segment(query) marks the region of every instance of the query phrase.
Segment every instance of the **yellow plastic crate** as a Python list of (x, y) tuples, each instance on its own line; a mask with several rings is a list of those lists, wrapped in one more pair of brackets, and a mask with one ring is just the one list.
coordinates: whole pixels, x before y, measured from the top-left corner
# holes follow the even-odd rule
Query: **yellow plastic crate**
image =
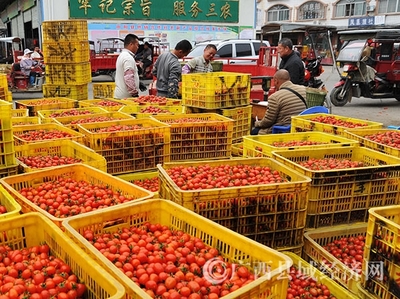
[(14, 141), (15, 145), (31, 144), (39, 142), (48, 141), (49, 140), (37, 140), (29, 141), (18, 137), (22, 134), (29, 132), (33, 132), (39, 130), (45, 130), (50, 131), (55, 130), (68, 133), (72, 136), (69, 137), (53, 139), (59, 141), (68, 139), (76, 141), (80, 143), (84, 143), (84, 135), (71, 129), (55, 123), (46, 123), (48, 124), (27, 125), (14, 127), (13, 131), (14, 137)]
[(75, 274), (80, 281), (85, 284), (86, 288), (85, 298), (102, 299), (108, 298), (111, 299), (120, 299), (125, 298), (125, 291), (122, 285), (93, 260), (91, 257), (69, 239), (61, 230), (42, 215), (38, 213), (28, 213), (28, 214), (6, 219), (0, 221), (0, 230), (1, 236), (7, 236), (7, 238), (0, 238), (0, 246), (9, 246), (15, 250), (27, 248), (44, 244), (49, 246), (51, 255), (64, 261), (71, 267), (71, 271)]
[[(88, 100), (88, 84), (74, 85), (70, 85), (72, 84), (67, 85), (61, 84), (63, 85), (51, 84), (46, 83), (42, 85), (43, 90), (43, 94), (45, 98), (58, 97), (67, 97), (77, 101)], [(38, 109), (41, 110), (52, 109), (53, 107), (48, 108)], [(72, 108), (76, 106), (71, 107), (59, 107), (62, 108)]]
[(92, 81), (91, 72), (91, 66), (90, 62), (84, 62), (82, 63), (58, 63), (46, 64), (46, 82), (51, 85), (80, 85), (89, 83)]
[[(43, 41), (42, 48), (44, 56), (44, 62), (46, 65), (51, 64), (77, 63), (90, 62), (90, 55), (89, 44), (88, 40), (71, 40), (73, 41), (59, 42)], [(46, 75), (46, 81), (47, 79), (47, 73)]]
[[(239, 298), (271, 298), (282, 299), (286, 298), (287, 283), (286, 274), (292, 263), (288, 257), (276, 251), (233, 232), (211, 221), (185, 209), (169, 201), (161, 199), (152, 199), (122, 209), (114, 208), (102, 213), (97, 213), (91, 217), (80, 216), (62, 222), (66, 233), (71, 238), (117, 279), (125, 288), (128, 298), (135, 299), (147, 299), (151, 298), (129, 278), (121, 273), (119, 269), (108, 261), (97, 249), (84, 239), (82, 235), (85, 229), (93, 229), (95, 233), (111, 232), (123, 227), (139, 226), (146, 222), (163, 224), (174, 230), (181, 230), (202, 240), (208, 245), (218, 249), (220, 253), (228, 262), (248, 264), (251, 268), (258, 263), (267, 263), (266, 267), (270, 266), (270, 273), (261, 276), (253, 282), (225, 296), (224, 299)], [(115, 220), (119, 221), (117, 225), (104, 228), (106, 224)]]
[(4, 206), (5, 207), (7, 212), (3, 214), (0, 214), (0, 220), (4, 219), (18, 216), (21, 210), (21, 207), (14, 199), (4, 188), (4, 187), (0, 185), (0, 205)]
[[(107, 111), (103, 113), (98, 113), (95, 115), (85, 115), (65, 117), (54, 118), (54, 122), (65, 126), (74, 130), (78, 131), (78, 121), (80, 124), (91, 123), (95, 122), (96, 123), (106, 121), (112, 121), (128, 119), (134, 119), (134, 117), (130, 115), (120, 112), (111, 112)], [(92, 108), (96, 108), (103, 109), (98, 107), (89, 107)], [(93, 119), (95, 116), (97, 119)], [(89, 119), (92, 119), (90, 122)], [(86, 108), (81, 108), (84, 109)]]
[[(361, 283), (357, 283), (358, 293), (358, 297), (362, 299), (375, 299), (386, 298), (385, 293), (387, 292), (379, 292), (379, 295), (381, 296), (378, 297), (372, 294), (367, 290), (363, 288)], [(392, 298), (394, 299), (393, 296)]]
[(327, 286), (331, 292), (331, 296), (342, 299), (358, 299), (358, 297), (348, 292), (344, 287), (337, 283), (329, 276), (319, 270), (319, 269), (308, 263), (299, 256), (290, 252), (281, 252), (290, 258), (291, 258), (294, 267), (295, 267), (301, 271), (306, 275), (311, 277), (316, 280), (317, 283), (321, 283)]
[(246, 105), (250, 104), (250, 90), (251, 76), (250, 74), (227, 72), (214, 72), (210, 73), (200, 73), (186, 74), (182, 75), (182, 105), (201, 108), (212, 109), (234, 107)]
[(316, 106), (323, 106), (324, 102), (328, 92), (325, 90), (323, 90), (316, 88), (307, 87), (306, 90), (306, 100), (307, 106), (308, 108)]
[(382, 276), (377, 272), (372, 273), (362, 281), (362, 286), (371, 293), (380, 298), (387, 299), (400, 297), (400, 282), (399, 284), (400, 270), (399, 260), (400, 254), (400, 204), (393, 206), (387, 206), (379, 208), (370, 208), (369, 215), (366, 242), (365, 242), (363, 270), (368, 273), (371, 269), (369, 264), (381, 262), (381, 268)]
[(42, 33), (44, 42), (58, 42), (75, 41), (73, 42), (82, 41), (88, 41), (88, 25), (86, 20), (60, 20), (56, 21), (44, 21), (42, 24)]
[[(310, 179), (274, 160), (266, 158), (250, 158), (248, 159), (213, 160), (198, 162), (186, 162), (164, 163), (164, 165), (158, 165), (160, 184), (160, 197), (173, 201), (182, 206), (241, 234), (273, 248), (278, 250), (284, 248), (302, 245), (305, 224), (308, 193)], [(219, 188), (199, 190), (183, 190), (178, 187), (168, 174), (167, 170), (177, 166), (190, 167), (197, 167), (206, 164), (210, 166), (228, 165), (232, 166), (239, 165), (265, 166), (278, 171), (282, 177), (288, 179), (288, 182), (263, 185), (246, 186)]]
[[(340, 224), (367, 221), (368, 208), (400, 203), (400, 158), (395, 157), (362, 147), (333, 147), (328, 149), (299, 149), (273, 152), (274, 158), (289, 167), (312, 179), (309, 195), (307, 211), (307, 228), (315, 228)], [(351, 169), (311, 170), (297, 164), (303, 161), (307, 161), (312, 158), (317, 159), (327, 158), (344, 159), (363, 162), (365, 166)]]
[[(55, 119), (62, 118), (70, 118), (77, 117), (79, 118), (84, 117), (88, 115), (92, 116), (96, 114), (107, 113), (107, 110), (104, 109), (100, 107), (86, 107), (84, 108), (77, 108), (63, 109), (43, 110), (39, 110), (37, 114), (41, 119), (41, 123), (49, 123), (54, 122)], [(57, 113), (64, 113), (73, 112), (76, 111), (76, 113), (80, 113), (87, 112), (86, 114), (79, 114), (72, 116), (67, 116), (57, 117), (51, 116)]]
[[(131, 183), (133, 183), (136, 181), (141, 180), (139, 181), (144, 181), (148, 179), (152, 179), (158, 177), (158, 171), (146, 171), (148, 172), (144, 172), (130, 173), (121, 175), (117, 175), (117, 177)], [(157, 192), (151, 191), (154, 192), (154, 197), (152, 198), (159, 198), (158, 190)]]
[[(12, 128), (11, 117), (12, 104), (3, 100), (0, 100), (0, 132), (4, 131), (9, 130)], [(2, 138), (0, 139), (1, 141), (2, 139)]]
[(368, 139), (366, 136), (375, 134), (380, 133), (395, 132), (400, 134), (400, 130), (382, 129), (352, 129), (345, 131), (345, 137), (350, 139), (357, 140), (362, 146), (382, 152), (393, 156), (400, 157), (400, 148), (396, 148), (391, 146)]
[(28, 109), (28, 116), (37, 116), (37, 112), (40, 110), (63, 109), (75, 108), (77, 103), (75, 99), (68, 98), (64, 97), (49, 97), (51, 98), (32, 99), (15, 101), (15, 105), (17, 109)]
[[(119, 120), (99, 123), (79, 124), (78, 129), (85, 137), (85, 145), (92, 149), (107, 159), (107, 172), (113, 174), (119, 174), (156, 169), (157, 165), (169, 161), (170, 157), (170, 127), (156, 120), (150, 118), (137, 120), (133, 119)], [(144, 129), (129, 130), (109, 132), (99, 132), (99, 130), (113, 126), (119, 126), (122, 125), (128, 125), (132, 126), (139, 125)]]
[(115, 112), (121, 110), (119, 109), (125, 105), (125, 104), (117, 100), (111, 99), (89, 99), (87, 100), (79, 101), (79, 106), (80, 108), (91, 107), (95, 106), (100, 107), (110, 112)]
[(233, 127), (232, 143), (238, 143), (243, 141), (243, 136), (249, 135), (251, 130), (251, 126), (252, 106), (250, 105), (246, 106), (228, 109), (222, 109), (219, 114), (234, 120)]
[[(171, 134), (171, 161), (198, 160), (225, 158), (229, 158), (231, 154), (233, 127), (233, 120), (223, 116), (213, 113), (202, 113), (198, 114), (176, 115), (157, 115), (150, 117), (170, 126)], [(188, 119), (184, 124), (178, 121), (183, 118)], [(195, 122), (189, 122), (191, 118)], [(203, 121), (198, 122), (199, 119)]]
[(292, 116), (291, 121), (291, 133), (299, 132), (316, 131), (328, 133), (338, 135), (345, 135), (345, 131), (350, 128), (342, 126), (336, 125), (327, 124), (311, 120), (319, 116), (332, 116), (338, 120), (367, 125), (359, 128), (368, 129), (377, 129), (382, 128), (383, 124), (381, 123), (359, 119), (329, 114), (315, 113), (317, 114), (310, 114), (304, 115)]
[[(174, 105), (125, 105), (120, 108), (119, 111), (133, 116), (138, 119), (143, 118), (149, 118), (150, 116), (163, 115), (178, 115), (183, 114), (183, 108), (182, 106)], [(157, 113), (141, 112), (146, 110), (143, 109), (149, 109), (147, 108), (152, 107), (156, 108), (161, 109), (166, 112), (158, 113)]]
[[(126, 105), (145, 105), (143, 106), (150, 105), (155, 105), (178, 106), (182, 106), (182, 100), (169, 98), (150, 95), (148, 96), (144, 95), (146, 96), (142, 96), (131, 98), (126, 98), (118, 101), (125, 104)], [(165, 101), (161, 103), (157, 102), (154, 102), (154, 98), (163, 98)], [(113, 99), (111, 96), (110, 100), (116, 100), (118, 99)]]
[(40, 118), (37, 116), (29, 116), (25, 117), (12, 117), (11, 122), (12, 120), (12, 126), (14, 127), (19, 126), (40, 124)]
[[(304, 243), (303, 252), (307, 259), (314, 261), (318, 265), (320, 269), (324, 269), (329, 275), (354, 294), (358, 293), (357, 283), (361, 282), (362, 276), (364, 274), (359, 274), (351, 268), (347, 266), (322, 247), (338, 239), (345, 237), (354, 237), (360, 235), (366, 235), (367, 229), (367, 223), (355, 223), (357, 224), (345, 225), (340, 225), (307, 231), (304, 236)], [(333, 266), (329, 268), (329, 266), (323, 263), (325, 261)]]
[[(301, 133), (290, 133), (248, 136), (243, 137), (244, 156), (251, 157), (273, 157), (272, 152), (278, 150), (291, 150), (313, 148), (327, 149), (331, 147), (346, 147), (357, 146), (358, 142), (354, 140), (331, 134), (320, 132), (303, 132)], [(281, 147), (274, 146), (274, 142), (290, 142), (292, 141), (300, 141), (304, 142), (308, 141), (313, 142), (320, 142), (324, 144), (313, 144), (301, 146), (297, 145)]]
[(114, 97), (115, 83), (113, 82), (106, 82), (104, 83), (94, 83), (92, 84), (93, 92), (93, 96), (95, 99), (98, 98), (102, 99), (105, 98), (112, 98)]
[(241, 143), (233, 143), (232, 146), (232, 156), (235, 157), (243, 157), (243, 152), (244, 148), (243, 146), (243, 142)]
[(29, 115), (29, 110), (24, 108), (19, 108), (21, 109), (12, 109), (11, 111), (12, 117), (28, 117)]
[[(15, 146), (15, 154), (18, 160), (18, 157), (37, 156), (44, 156), (53, 155), (76, 158), (77, 159), (81, 159), (83, 164), (86, 164), (93, 167), (98, 170), (102, 171), (107, 172), (107, 163), (105, 158), (95, 152), (91, 149), (83, 145), (71, 140), (54, 140), (52, 141), (42, 142)], [(41, 170), (44, 168), (32, 168), (21, 162), (19, 162), (20, 168), (22, 168), (24, 172), (29, 172)]]
[[(74, 164), (72, 165), (60, 166), (34, 172), (26, 173), (0, 179), (0, 182), (5, 188), (15, 199), (21, 206), (22, 213), (35, 212), (39, 212), (44, 215), (61, 228), (62, 220), (77, 217), (75, 216), (60, 218), (54, 216), (30, 201), (19, 193), (22, 188), (33, 187), (51, 181), (56, 180), (61, 177), (66, 178), (71, 178), (75, 180), (80, 180), (96, 184), (105, 185), (115, 192), (119, 192), (124, 196), (133, 199), (129, 202), (120, 204), (121, 207), (127, 207), (135, 201), (145, 200), (153, 197), (153, 193), (144, 189), (112, 176), (104, 172), (87, 165), (81, 164)], [(102, 211), (105, 211), (110, 208), (103, 208)], [(95, 211), (84, 213), (87, 214), (91, 214)]]

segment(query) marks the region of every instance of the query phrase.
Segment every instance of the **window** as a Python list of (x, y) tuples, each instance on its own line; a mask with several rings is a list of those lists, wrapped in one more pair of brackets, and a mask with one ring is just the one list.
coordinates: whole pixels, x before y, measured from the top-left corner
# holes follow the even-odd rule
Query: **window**
[(243, 44), (237, 43), (236, 46), (236, 56), (239, 57), (252, 56), (252, 52), (251, 45), (250, 43), (241, 43)]
[(364, 1), (348, 0), (340, 0), (336, 5), (336, 17), (342, 17), (357, 16), (361, 16), (366, 14), (366, 2)]
[(289, 8), (286, 6), (278, 5), (276, 5), (272, 7), (267, 11), (267, 18), (268, 22), (281, 21), (288, 21), (289, 19)]
[(400, 0), (381, 0), (378, 5), (379, 7), (378, 13), (380, 14), (383, 13), (400, 12)]
[(325, 9), (323, 4), (319, 2), (315, 1), (309, 1), (300, 6), (298, 14), (298, 20), (319, 19), (324, 19), (325, 17)]
[(226, 45), (222, 47), (218, 50), (217, 55), (220, 57), (233, 57), (232, 49), (232, 45)]

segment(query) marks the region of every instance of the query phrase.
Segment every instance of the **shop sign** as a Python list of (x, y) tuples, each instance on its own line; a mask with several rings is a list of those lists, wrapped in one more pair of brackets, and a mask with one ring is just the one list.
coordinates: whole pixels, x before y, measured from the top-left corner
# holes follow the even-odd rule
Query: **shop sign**
[(69, 0), (70, 10), (70, 18), (93, 19), (113, 19), (136, 20), (144, 20), (151, 21), (155, 20), (197, 22), (237, 23), (239, 18), (239, 0), (144, 0)]
[(349, 18), (348, 23), (348, 27), (365, 27), (379, 25), (384, 25), (385, 23), (385, 17), (383, 16), (362, 16), (364, 17)]

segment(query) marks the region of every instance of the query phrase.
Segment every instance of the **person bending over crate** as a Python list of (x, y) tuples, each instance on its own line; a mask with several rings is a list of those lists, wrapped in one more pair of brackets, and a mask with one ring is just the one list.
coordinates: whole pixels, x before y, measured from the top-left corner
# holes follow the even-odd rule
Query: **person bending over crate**
[(282, 69), (277, 71), (273, 77), (274, 85), (278, 91), (271, 95), (268, 99), (268, 108), (263, 120), (256, 120), (255, 126), (251, 132), (251, 135), (263, 135), (272, 133), (272, 126), (277, 125), (286, 126), (291, 124), (291, 116), (297, 115), (307, 108), (305, 100), (306, 96), (306, 86), (294, 84), (290, 81), (290, 76), (288, 70)]

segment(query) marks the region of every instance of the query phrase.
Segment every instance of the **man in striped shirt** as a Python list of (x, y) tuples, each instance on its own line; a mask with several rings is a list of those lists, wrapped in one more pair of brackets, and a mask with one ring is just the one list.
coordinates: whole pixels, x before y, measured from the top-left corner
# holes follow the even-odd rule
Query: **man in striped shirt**
[(195, 73), (203, 73), (212, 72), (213, 68), (211, 62), (217, 51), (217, 50), (216, 46), (212, 44), (208, 44), (205, 48), (202, 56), (195, 57), (188, 61), (182, 68), (182, 74)]

